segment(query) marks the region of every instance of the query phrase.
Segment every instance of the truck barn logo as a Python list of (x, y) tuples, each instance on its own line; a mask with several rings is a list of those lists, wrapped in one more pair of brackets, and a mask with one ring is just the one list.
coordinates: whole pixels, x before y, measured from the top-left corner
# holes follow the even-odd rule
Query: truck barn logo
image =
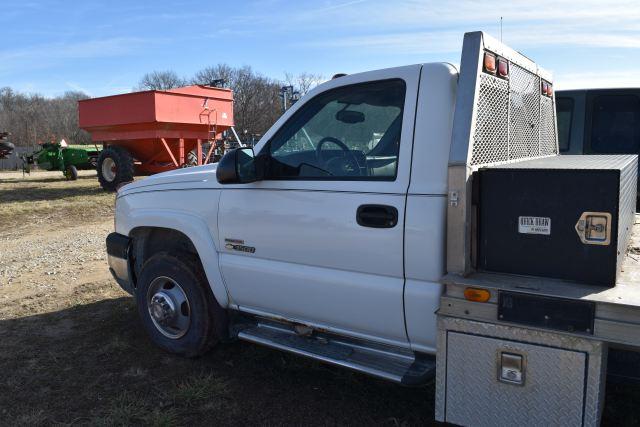
[(550, 235), (551, 225), (551, 219), (547, 217), (520, 216), (518, 223), (518, 232), (522, 234), (531, 234)]
[(255, 253), (255, 247), (248, 246), (244, 245), (244, 241), (242, 240), (225, 238), (225, 249), (248, 253)]

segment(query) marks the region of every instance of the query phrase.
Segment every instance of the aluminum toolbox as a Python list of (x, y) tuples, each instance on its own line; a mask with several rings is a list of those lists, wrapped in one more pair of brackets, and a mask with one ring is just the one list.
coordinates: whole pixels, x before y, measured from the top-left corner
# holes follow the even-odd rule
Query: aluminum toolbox
[(600, 341), (555, 333), (455, 318), (439, 315), (438, 320), (438, 347), (436, 384), (436, 420), (466, 426), (597, 426), (601, 416), (604, 398), (606, 355), (606, 346)]
[(626, 251), (635, 213), (637, 177), (637, 155), (595, 155), (591, 156), (554, 156), (482, 168), (474, 176), (473, 202), (477, 205), (478, 219), (478, 270), (555, 278), (609, 287), (614, 286)]

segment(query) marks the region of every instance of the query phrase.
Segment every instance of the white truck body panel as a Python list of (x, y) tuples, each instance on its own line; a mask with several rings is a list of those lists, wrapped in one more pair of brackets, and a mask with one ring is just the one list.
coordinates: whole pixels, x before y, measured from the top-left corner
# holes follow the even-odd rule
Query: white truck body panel
[(407, 195), (404, 250), (405, 264), (404, 310), (407, 333), (412, 350), (434, 354), (436, 346), (436, 312), (443, 289), (439, 281), (445, 272), (445, 247), (447, 180), (447, 169), (458, 78), (457, 70), (449, 64), (425, 64), (422, 69), (414, 133), (414, 140), (412, 156), (411, 181)]
[(244, 244), (256, 248), (255, 254), (238, 252), (226, 249), (222, 240), (219, 245), (222, 249), (220, 266), (233, 300), (240, 308), (256, 309), (279, 317), (296, 319), (310, 325), (341, 329), (383, 338), (399, 343), (407, 343), (402, 310), (403, 272), (402, 224), (390, 229), (367, 229), (356, 224), (355, 215), (360, 204), (382, 204), (396, 206), (401, 219), (404, 212), (405, 196), (368, 193), (319, 192), (276, 190), (223, 190), (219, 214), (220, 239), (230, 238), (244, 240)]
[(439, 195), (432, 196), (414, 195), (408, 195), (407, 200), (405, 227), (405, 269), (404, 308), (407, 333), (413, 350), (428, 353), (435, 353), (436, 343), (436, 313), (443, 288), (439, 281), (444, 271), (446, 261), (444, 257), (445, 249), (445, 229), (446, 197)]
[(414, 140), (412, 156), (411, 181), (408, 193), (412, 195), (447, 195), (447, 171), (458, 81), (458, 72), (452, 65), (441, 63), (424, 64), (422, 70), (414, 132)]

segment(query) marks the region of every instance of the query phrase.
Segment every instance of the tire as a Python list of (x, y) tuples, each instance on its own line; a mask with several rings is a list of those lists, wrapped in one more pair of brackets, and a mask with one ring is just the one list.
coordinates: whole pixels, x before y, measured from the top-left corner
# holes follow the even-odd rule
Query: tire
[(68, 165), (65, 170), (64, 175), (67, 180), (75, 181), (78, 177), (78, 173), (77, 168), (73, 165)]
[(170, 255), (166, 252), (161, 252), (154, 255), (143, 265), (136, 289), (136, 299), (139, 316), (145, 329), (153, 343), (167, 352), (188, 357), (196, 357), (205, 353), (213, 346), (227, 335), (227, 314), (219, 305), (210, 291), (208, 282), (198, 261), (188, 254), (178, 256)]
[(125, 183), (133, 181), (134, 173), (134, 169), (133, 158), (127, 150), (118, 146), (108, 146), (100, 152), (97, 164), (97, 174), (100, 184), (105, 191), (116, 191), (121, 183)]
[[(192, 150), (187, 153), (186, 163), (185, 161), (185, 167), (199, 166), (198, 165), (198, 163), (197, 150)], [(206, 161), (206, 151), (204, 146), (203, 149), (201, 157), (201, 163), (202, 165), (206, 164), (205, 159)]]
[(185, 164), (186, 167), (190, 167), (197, 166), (198, 164), (198, 159), (196, 150), (192, 150), (187, 153), (187, 156)]

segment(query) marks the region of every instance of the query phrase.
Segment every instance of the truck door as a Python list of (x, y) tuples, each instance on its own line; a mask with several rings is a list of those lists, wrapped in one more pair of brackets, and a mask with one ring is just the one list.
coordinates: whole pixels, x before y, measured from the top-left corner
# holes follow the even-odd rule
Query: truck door
[(254, 152), (264, 164), (264, 179), (255, 183), (224, 186), (219, 211), (220, 266), (233, 303), (241, 310), (258, 314), (280, 317), (358, 337), (375, 339), (393, 344), (408, 346), (403, 313), (403, 243), (405, 202), (409, 179), (413, 130), (420, 66), (416, 65), (343, 77), (331, 81), (292, 107), (265, 136)]

